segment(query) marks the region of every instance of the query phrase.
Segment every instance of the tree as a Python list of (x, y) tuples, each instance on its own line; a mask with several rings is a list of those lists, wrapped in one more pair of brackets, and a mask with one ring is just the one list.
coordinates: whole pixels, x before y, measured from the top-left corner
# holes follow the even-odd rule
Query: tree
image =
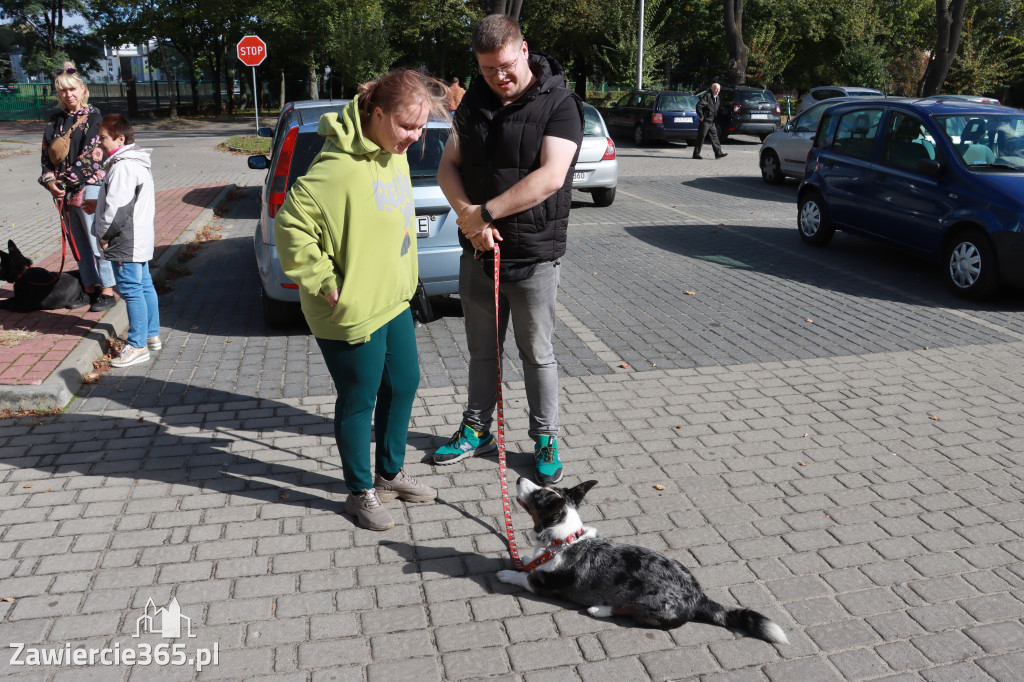
[(19, 31), (18, 42), (24, 51), (22, 60), (23, 68), (30, 73), (46, 72), (50, 74), (67, 59), (71, 59), (84, 68), (97, 59), (99, 53), (94, 44), (79, 26), (65, 26), (65, 20), (75, 14), (89, 20), (92, 16), (89, 5), (83, 0), (3, 0), (0, 10), (0, 17), (8, 19)]
[(959, 47), (967, 0), (935, 0), (937, 33), (935, 47), (932, 53), (922, 81), (921, 95), (932, 95), (939, 94)]
[(728, 51), (728, 59), (727, 74), (730, 82), (737, 85), (744, 84), (746, 80), (746, 73), (749, 53), (749, 49), (743, 40), (743, 0), (723, 0), (726, 43)]
[(488, 14), (506, 14), (514, 19), (518, 21), (522, 11), (523, 0), (488, 0)]

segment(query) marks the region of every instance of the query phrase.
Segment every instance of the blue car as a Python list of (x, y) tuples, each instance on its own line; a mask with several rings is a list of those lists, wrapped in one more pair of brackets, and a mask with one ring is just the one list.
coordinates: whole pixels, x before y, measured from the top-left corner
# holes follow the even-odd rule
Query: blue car
[(670, 91), (634, 90), (604, 110), (604, 119), (613, 134), (631, 135), (634, 143), (640, 146), (656, 141), (692, 142), (697, 136), (699, 121), (696, 111), (698, 96), (689, 93)]
[(939, 261), (952, 292), (972, 299), (992, 295), (1002, 283), (1024, 287), (1024, 112), (1018, 109), (959, 100), (926, 98), (854, 101), (833, 105), (822, 115), (798, 192), (798, 232), (803, 242), (817, 247), (828, 243), (838, 228), (895, 245)]

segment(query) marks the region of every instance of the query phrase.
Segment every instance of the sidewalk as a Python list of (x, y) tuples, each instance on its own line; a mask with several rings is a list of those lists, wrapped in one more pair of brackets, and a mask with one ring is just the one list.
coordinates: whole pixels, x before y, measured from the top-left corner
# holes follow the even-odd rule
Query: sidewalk
[[(106, 339), (125, 332), (128, 321), (124, 304), (120, 298), (114, 308), (102, 313), (89, 313), (88, 308), (22, 313), (0, 309), (0, 329), (35, 332), (39, 335), (25, 339), (13, 346), (0, 346), (0, 410), (46, 410), (64, 407), (81, 386), (83, 374), (91, 370), (92, 362), (103, 355)], [(195, 230), (199, 229), (211, 219), (214, 206), (218, 205), (232, 186), (215, 183), (159, 190), (156, 194), (156, 247), (153, 263), (155, 276), (177, 252), (171, 246), (187, 241)], [(61, 268), (61, 253), (59, 247), (54, 253), (34, 264), (55, 272)], [(3, 282), (0, 298), (13, 296), (13, 285)], [(68, 252), (64, 268), (65, 272), (78, 268)]]

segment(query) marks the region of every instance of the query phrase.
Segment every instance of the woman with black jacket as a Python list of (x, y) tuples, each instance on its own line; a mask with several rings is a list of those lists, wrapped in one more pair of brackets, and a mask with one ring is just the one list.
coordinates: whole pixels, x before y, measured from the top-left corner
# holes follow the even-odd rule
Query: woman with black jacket
[(102, 116), (98, 109), (88, 104), (89, 92), (72, 62), (66, 62), (56, 73), (54, 84), (60, 108), (50, 119), (43, 135), (40, 184), (47, 188), (54, 198), (62, 200), (64, 220), (77, 251), (76, 258), (83, 287), (90, 295), (92, 312), (107, 310), (115, 304), (113, 289), (115, 282), (112, 264), (99, 258), (100, 250), (91, 231), (92, 216), (81, 210), (85, 199), (96, 199), (104, 174), (103, 168), (104, 152), (99, 146), (99, 126)]

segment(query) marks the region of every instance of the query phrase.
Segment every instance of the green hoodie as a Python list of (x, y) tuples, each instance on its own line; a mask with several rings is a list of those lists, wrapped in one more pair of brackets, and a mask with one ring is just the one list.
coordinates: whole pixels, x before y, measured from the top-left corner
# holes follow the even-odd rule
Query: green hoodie
[[(292, 186), (274, 222), (276, 246), (285, 273), (298, 284), (302, 310), (315, 337), (358, 343), (365, 342), (371, 334), (406, 310), (418, 282), (415, 211), (407, 157), (385, 151), (363, 134), (355, 98), (340, 114), (328, 113), (320, 119), (318, 133), (327, 140), (305, 175)], [(327, 304), (326, 295), (340, 287), (339, 303), (333, 309)]]

